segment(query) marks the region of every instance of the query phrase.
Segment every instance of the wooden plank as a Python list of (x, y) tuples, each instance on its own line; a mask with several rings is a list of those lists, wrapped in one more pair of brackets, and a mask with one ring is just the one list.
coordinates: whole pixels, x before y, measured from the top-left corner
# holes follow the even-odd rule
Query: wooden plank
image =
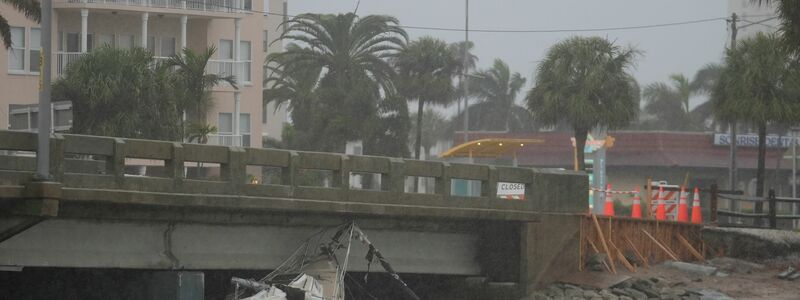
[(642, 262), (642, 263), (645, 268), (649, 268), (649, 264), (647, 258), (643, 255), (642, 254), (635, 245), (627, 236), (623, 236), (623, 238), (629, 245), (633, 251)]
[(621, 251), (613, 242), (609, 240), (609, 243), (611, 246), (615, 251), (619, 260), (628, 270), (632, 272), (636, 272), (636, 268), (630, 263)]
[(690, 242), (683, 237), (680, 233), (676, 233), (675, 236), (678, 240), (697, 260), (702, 261), (700, 262), (705, 261), (705, 260), (702, 254), (693, 247)]
[(593, 222), (598, 235), (604, 250), (608, 257), (612, 273), (617, 274), (612, 254), (610, 252), (603, 233), (596, 215), (592, 214)]
[[(592, 241), (592, 240), (587, 237), (587, 241), (596, 254), (599, 254), (600, 252), (596, 246)], [(607, 271), (611, 272), (611, 269), (604, 259), (604, 260), (601, 261)]]
[(648, 237), (660, 248), (671, 258), (676, 261), (680, 261), (675, 254), (664, 245), (661, 243), (654, 237), (648, 232), (644, 229), (640, 230)]

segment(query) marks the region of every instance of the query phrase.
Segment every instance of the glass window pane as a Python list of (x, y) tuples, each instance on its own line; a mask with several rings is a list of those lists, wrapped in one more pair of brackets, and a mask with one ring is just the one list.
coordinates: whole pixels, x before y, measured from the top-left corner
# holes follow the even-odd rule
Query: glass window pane
[(30, 41), (30, 48), (33, 49), (40, 49), (41, 47), (41, 30), (38, 28), (31, 28)]
[(241, 60), (247, 61), (251, 60), (251, 45), (250, 41), (240, 41), (239, 55)]
[(242, 81), (245, 82), (251, 82), (251, 61), (250, 63), (249, 61), (242, 64), (243, 69), (242, 72)]
[(100, 34), (98, 38), (98, 44), (101, 46), (108, 46), (113, 47), (114, 45), (114, 38), (113, 34)]
[(29, 66), (31, 72), (39, 72), (40, 70), (40, 50), (31, 50), (30, 53), (30, 62)]
[(155, 56), (156, 52), (156, 40), (155, 36), (148, 36), (147, 43), (147, 49), (151, 54)]
[(218, 131), (221, 133), (233, 133), (233, 128), (232, 123), (233, 125), (232, 113), (219, 113), (218, 126)]
[(263, 32), (263, 39), (262, 50), (263, 52), (267, 52), (268, 51), (269, 43), (268, 36), (268, 32), (269, 31), (265, 30)]
[(80, 52), (80, 34), (76, 33), (67, 33), (66, 38), (66, 46), (67, 52)]
[(12, 47), (17, 48), (24, 48), (25, 46), (25, 28), (23, 27), (11, 27), (10, 29), (11, 35)]
[(72, 110), (70, 109), (64, 109), (60, 110), (56, 110), (54, 114), (54, 119), (55, 126), (67, 126), (71, 125), (72, 121)]
[(30, 128), (33, 129), (38, 128), (38, 112), (31, 112), (30, 115)]
[(162, 37), (161, 39), (161, 43), (160, 48), (161, 52), (159, 56), (171, 56), (176, 54), (176, 39), (173, 37)]
[(244, 9), (247, 10), (252, 10), (252, 0), (244, 0)]
[(11, 114), (9, 124), (10, 125), (9, 129), (14, 130), (21, 130), (28, 129), (28, 115), (26, 111), (25, 113), (21, 113)]
[(25, 55), (24, 49), (18, 49), (13, 48), (8, 51), (9, 60), (9, 70), (24, 70), (24, 64), (25, 58), (24, 53)]
[(134, 36), (132, 35), (120, 35), (118, 39), (119, 45), (118, 43), (118, 48), (125, 49), (131, 49), (135, 45)]
[(218, 57), (221, 59), (226, 59), (230, 60), (233, 59), (233, 52), (232, 45), (233, 47), (233, 42), (234, 41), (230, 40), (221, 39), (220, 42), (219, 46)]
[(239, 121), (240, 125), (240, 133), (244, 134), (249, 133), (251, 128), (250, 125), (250, 114), (248, 113), (240, 113), (240, 117)]

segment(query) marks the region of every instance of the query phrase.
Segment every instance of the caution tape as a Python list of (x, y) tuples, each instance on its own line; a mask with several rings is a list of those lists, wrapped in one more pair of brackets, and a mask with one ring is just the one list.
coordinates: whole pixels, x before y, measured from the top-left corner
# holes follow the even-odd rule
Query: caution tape
[(590, 190), (598, 192), (614, 194), (634, 194), (637, 192), (633, 191), (620, 191), (614, 190), (608, 191), (604, 189), (597, 188), (591, 187)]

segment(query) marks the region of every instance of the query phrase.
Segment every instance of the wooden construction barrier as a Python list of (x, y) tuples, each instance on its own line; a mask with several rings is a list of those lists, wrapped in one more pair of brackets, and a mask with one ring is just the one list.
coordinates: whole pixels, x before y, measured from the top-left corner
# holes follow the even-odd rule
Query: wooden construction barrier
[(635, 271), (637, 267), (646, 267), (666, 260), (685, 261), (701, 261), (705, 259), (705, 248), (701, 234), (701, 225), (668, 221), (662, 221), (621, 217), (612, 217), (593, 215), (585, 215), (581, 218), (580, 265), (582, 269), (590, 257), (597, 253), (606, 253), (604, 264), (609, 272), (616, 273), (617, 265), (622, 266), (631, 271)]

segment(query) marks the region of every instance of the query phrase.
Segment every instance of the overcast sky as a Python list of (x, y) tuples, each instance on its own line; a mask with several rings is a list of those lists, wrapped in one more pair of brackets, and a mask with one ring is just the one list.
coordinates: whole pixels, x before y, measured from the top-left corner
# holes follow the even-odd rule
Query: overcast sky
[[(551, 45), (570, 36), (603, 36), (621, 45), (630, 45), (644, 52), (633, 72), (641, 86), (657, 81), (665, 81), (672, 73), (682, 73), (691, 78), (699, 68), (708, 63), (720, 61), (728, 35), (724, 19), (708, 22), (657, 28), (610, 31), (559, 33), (490, 33), (470, 32), (470, 39), (476, 43), (475, 54), (479, 57), (478, 68), (487, 68), (496, 57), (506, 61), (513, 71), (519, 72), (528, 79), (525, 91), (529, 90), (536, 66)], [(728, 0), (660, 0), (656, 1), (622, 0), (584, 1), (572, 0), (470, 0), (470, 29), (489, 29), (522, 30), (603, 28), (648, 25), (725, 17), (728, 13)], [(358, 9), (358, 15), (375, 14), (384, 14), (396, 16), (402, 25), (415, 26), (457, 28), (464, 28), (464, 0), (361, 0)], [(337, 13), (353, 11), (358, 0), (289, 0), (289, 14), (307, 13)], [(448, 42), (464, 40), (464, 33), (411, 29), (406, 29), (412, 38), (428, 35), (440, 38)]]

